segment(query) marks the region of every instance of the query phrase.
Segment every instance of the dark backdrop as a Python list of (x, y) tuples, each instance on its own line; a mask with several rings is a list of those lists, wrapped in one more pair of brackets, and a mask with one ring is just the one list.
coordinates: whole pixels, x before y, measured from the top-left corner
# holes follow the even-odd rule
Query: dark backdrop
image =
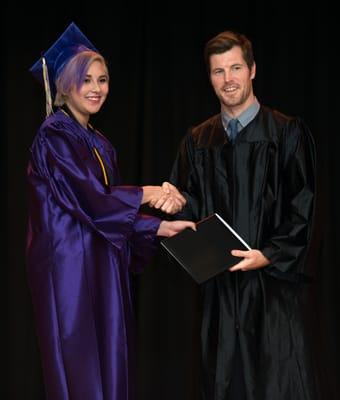
[[(317, 221), (310, 254), (310, 265), (314, 270), (316, 279), (310, 290), (306, 311), (321, 385), (322, 399), (335, 400), (339, 398), (336, 376), (339, 357), (339, 307), (336, 302), (339, 283), (339, 195), (337, 189), (339, 182), (338, 160), (339, 133), (336, 129), (338, 102), (334, 101), (338, 77), (336, 55), (338, 47), (332, 13), (326, 1), (302, 9), (297, 2), (268, 2), (256, 0), (245, 0), (241, 2), (214, 2), (201, 0), (191, 3), (183, 1), (159, 2), (141, 1), (136, 4), (110, 4), (114, 11), (108, 11), (105, 3), (66, 2), (41, 5), (12, 3), (3, 5), (2, 17), (1, 108), (1, 167), (6, 207), (3, 212), (7, 231), (4, 235), (2, 265), (6, 336), (3, 345), (5, 350), (6, 394), (0, 398), (15, 400), (44, 400), (43, 387), (30, 298), (25, 273), (24, 248), (26, 210), (25, 172), (29, 147), (36, 130), (44, 116), (44, 92), (28, 73), (28, 69), (62, 32), (71, 21), (75, 22), (108, 59), (111, 78), (109, 98), (103, 109), (93, 120), (95, 126), (104, 132), (118, 150), (121, 171), (126, 184), (158, 184), (167, 179), (180, 140), (189, 126), (200, 122), (220, 109), (208, 83), (202, 55), (205, 42), (222, 30), (235, 29), (246, 33), (254, 43), (257, 72), (254, 87), (259, 101), (289, 114), (304, 117), (311, 129), (317, 145), (319, 194), (317, 201)], [(199, 354), (198, 343), (199, 313), (197, 305), (197, 288), (179, 267), (164, 262), (164, 255), (159, 253), (141, 276), (135, 277), (139, 354), (139, 400), (197, 400)]]

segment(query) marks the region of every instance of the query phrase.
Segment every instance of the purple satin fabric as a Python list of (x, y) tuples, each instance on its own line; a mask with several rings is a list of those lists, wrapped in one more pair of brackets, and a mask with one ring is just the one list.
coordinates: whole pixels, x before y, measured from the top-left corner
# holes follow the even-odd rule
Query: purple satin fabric
[[(138, 187), (121, 186), (115, 152), (111, 145), (103, 136), (83, 128), (73, 119), (59, 111), (43, 122), (32, 145), (28, 171), (29, 215), (27, 238), (27, 270), (35, 312), (47, 396), (48, 400), (130, 400), (134, 398), (135, 378), (135, 356), (134, 319), (130, 277), (131, 270), (141, 271), (152, 255), (157, 245), (156, 233), (160, 223), (159, 219), (138, 213), (142, 197), (142, 189)], [(113, 186), (105, 186), (101, 167), (93, 152), (94, 146), (98, 149), (113, 179)]]

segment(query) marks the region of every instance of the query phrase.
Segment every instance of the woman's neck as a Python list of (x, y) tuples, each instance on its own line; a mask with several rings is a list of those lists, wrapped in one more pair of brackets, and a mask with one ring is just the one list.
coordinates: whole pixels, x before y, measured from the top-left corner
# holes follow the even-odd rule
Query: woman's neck
[(89, 118), (89, 116), (86, 116), (78, 112), (72, 107), (69, 105), (65, 103), (62, 107), (63, 111), (65, 111), (69, 116), (75, 120), (82, 126), (86, 129), (88, 128)]

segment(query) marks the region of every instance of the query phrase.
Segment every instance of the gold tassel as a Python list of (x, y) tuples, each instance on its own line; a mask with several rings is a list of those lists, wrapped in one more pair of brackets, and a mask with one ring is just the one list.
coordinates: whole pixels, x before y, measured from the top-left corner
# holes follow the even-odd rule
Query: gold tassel
[(48, 70), (45, 58), (43, 56), (42, 59), (42, 65), (44, 84), (46, 100), (46, 117), (50, 116), (52, 113), (53, 115), (52, 99), (49, 81)]
[(109, 186), (109, 183), (106, 170), (104, 164), (104, 163), (96, 147), (93, 147), (94, 152), (98, 160), (102, 170), (104, 179), (104, 182), (106, 186)]

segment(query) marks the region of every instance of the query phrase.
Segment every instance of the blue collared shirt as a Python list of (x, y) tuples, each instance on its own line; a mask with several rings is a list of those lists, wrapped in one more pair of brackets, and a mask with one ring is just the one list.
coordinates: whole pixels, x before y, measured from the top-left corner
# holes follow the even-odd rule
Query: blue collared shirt
[[(238, 132), (250, 123), (255, 117), (259, 111), (260, 107), (260, 105), (257, 99), (255, 97), (255, 101), (244, 111), (237, 117), (238, 122), (237, 126), (238, 130)], [(224, 128), (228, 136), (229, 136), (228, 125), (229, 121), (234, 118), (227, 114), (222, 110), (221, 109), (221, 113), (222, 123)]]

